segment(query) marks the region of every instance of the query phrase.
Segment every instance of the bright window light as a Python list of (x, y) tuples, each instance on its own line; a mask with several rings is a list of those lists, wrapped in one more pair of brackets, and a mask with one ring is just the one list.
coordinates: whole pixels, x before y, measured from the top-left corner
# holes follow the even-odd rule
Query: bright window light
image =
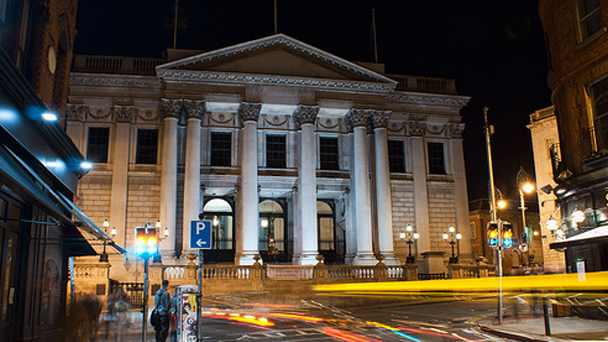
[(91, 163), (87, 161), (83, 161), (80, 165), (81, 168), (85, 170), (89, 170), (92, 169), (93, 166), (92, 163)]
[(58, 116), (54, 113), (50, 112), (43, 112), (41, 115), (44, 120), (49, 122), (53, 122), (58, 120)]

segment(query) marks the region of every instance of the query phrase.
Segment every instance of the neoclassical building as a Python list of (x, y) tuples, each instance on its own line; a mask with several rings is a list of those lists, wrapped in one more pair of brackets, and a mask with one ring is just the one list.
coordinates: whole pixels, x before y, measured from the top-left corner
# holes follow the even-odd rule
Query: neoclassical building
[[(409, 224), (421, 235), (415, 247), (416, 253), (444, 251), (449, 257), (450, 245), (441, 238), (451, 225), (463, 235), (459, 247), (463, 260), (471, 255), (467, 191), (463, 154), (460, 110), (470, 99), (456, 94), (454, 80), (385, 74), (383, 65), (350, 62), (285, 35), (279, 34), (209, 52), (170, 50), (166, 60), (92, 56), (76, 56), (70, 83), (66, 131), (94, 167), (79, 184), (78, 204), (99, 226), (107, 219), (116, 232), (115, 241), (131, 250), (135, 227), (161, 220), (160, 234), (169, 233), (161, 242), (162, 263), (173, 264), (189, 261), (183, 256), (198, 253), (191, 236), (191, 222), (201, 219), (212, 221), (212, 247), (204, 251), (205, 263), (253, 264), (258, 254), (264, 263), (317, 264), (320, 254), (328, 264), (376, 264), (379, 253), (387, 264), (404, 263), (408, 245), (399, 237)], [(112, 272), (129, 276), (119, 265)], [(122, 256), (111, 256), (110, 263), (126, 259)]]

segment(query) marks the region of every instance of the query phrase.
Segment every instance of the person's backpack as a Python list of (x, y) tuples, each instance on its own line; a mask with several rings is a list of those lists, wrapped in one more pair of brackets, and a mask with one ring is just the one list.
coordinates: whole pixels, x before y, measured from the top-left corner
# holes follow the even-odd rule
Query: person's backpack
[(152, 312), (150, 316), (150, 323), (154, 328), (158, 324), (160, 320), (159, 315), (156, 307)]

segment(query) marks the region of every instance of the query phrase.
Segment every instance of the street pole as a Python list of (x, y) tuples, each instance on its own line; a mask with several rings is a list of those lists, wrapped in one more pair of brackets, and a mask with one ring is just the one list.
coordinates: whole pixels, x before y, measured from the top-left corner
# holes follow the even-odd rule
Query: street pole
[(148, 304), (147, 306), (148, 292), (148, 264), (149, 258), (145, 257), (144, 260), (144, 278), (143, 301), (143, 316), (142, 337), (142, 341), (145, 342), (147, 341), (147, 312)]
[[(522, 229), (524, 234), (528, 237), (528, 231), (526, 226), (525, 209), (526, 211), (524, 194), (521, 188), (521, 186), (519, 186), (520, 203), (522, 216)], [(529, 254), (530, 248), (527, 249), (529, 250), (525, 252), (525, 261), (527, 267), (529, 264)]]
[(202, 309), (201, 311), (202, 299), (202, 265), (204, 260), (203, 251), (202, 249), (199, 249), (199, 254), (198, 277), (198, 284), (197, 307), (197, 340), (201, 342), (202, 319), (201, 315)]
[[(486, 140), (486, 144), (488, 165), (491, 200), (492, 205), (491, 220), (495, 222), (497, 219), (496, 192), (494, 182), (490, 137), (492, 133), (493, 128), (490, 124), (489, 126), (487, 117), (488, 107), (484, 107), (483, 111), (484, 113), (484, 131)], [(502, 310), (503, 306), (502, 285), (502, 248), (501, 244), (502, 232), (502, 228), (500, 224), (498, 226), (499, 242), (497, 250), (498, 264), (499, 289), (498, 298), (498, 319), (499, 325), (502, 324)]]

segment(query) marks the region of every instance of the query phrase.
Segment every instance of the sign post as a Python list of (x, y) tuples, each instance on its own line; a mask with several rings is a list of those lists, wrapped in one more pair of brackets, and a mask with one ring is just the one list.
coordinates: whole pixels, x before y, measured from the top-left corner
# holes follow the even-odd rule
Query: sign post
[(191, 238), (190, 243), (190, 248), (199, 250), (198, 280), (197, 309), (197, 340), (200, 341), (200, 336), (202, 328), (201, 305), (202, 307), (202, 265), (204, 261), (203, 249), (211, 249), (211, 221), (205, 220), (199, 221), (193, 220), (191, 223), (191, 230), (190, 234)]

